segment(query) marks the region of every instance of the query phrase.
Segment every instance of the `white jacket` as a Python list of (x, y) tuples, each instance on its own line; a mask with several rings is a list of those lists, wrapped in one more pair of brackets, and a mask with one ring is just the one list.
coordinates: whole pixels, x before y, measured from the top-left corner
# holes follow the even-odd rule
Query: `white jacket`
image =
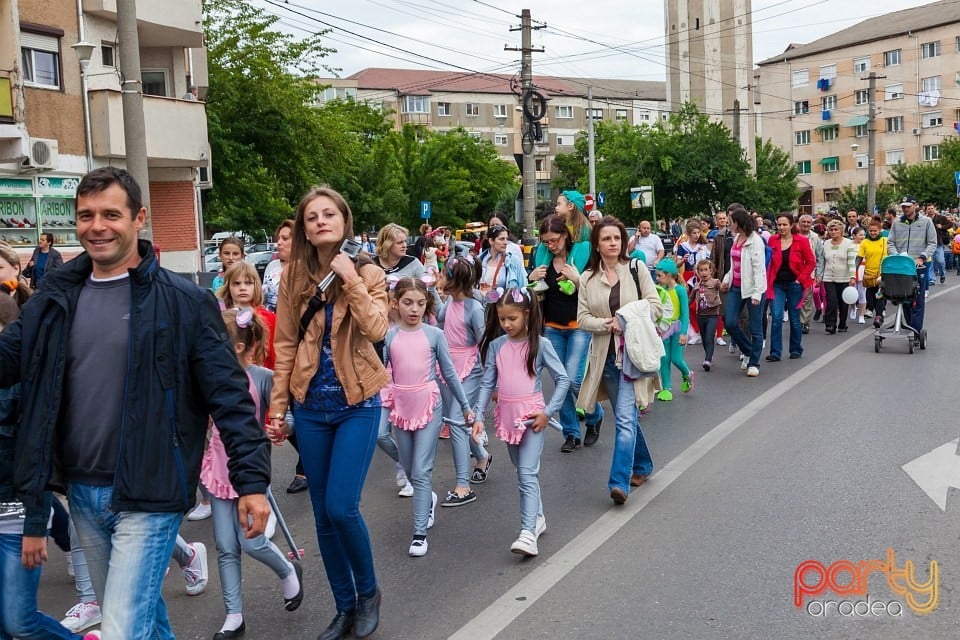
[(657, 333), (653, 318), (655, 311), (648, 300), (643, 299), (627, 303), (616, 312), (625, 321), (624, 342), (627, 356), (637, 369), (644, 372), (659, 372), (661, 359), (665, 352), (663, 342)]
[[(765, 255), (765, 243), (762, 237), (757, 233), (751, 233), (741, 248), (741, 263), (740, 267), (741, 277), (741, 299), (752, 298), (761, 302), (767, 291), (767, 285)], [(732, 286), (733, 275), (732, 258), (729, 269), (723, 278), (723, 285)]]

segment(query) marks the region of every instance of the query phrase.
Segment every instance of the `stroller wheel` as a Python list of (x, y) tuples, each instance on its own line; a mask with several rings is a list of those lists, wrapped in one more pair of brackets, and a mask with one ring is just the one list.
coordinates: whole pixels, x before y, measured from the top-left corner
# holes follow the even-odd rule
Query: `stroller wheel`
[(922, 329), (920, 333), (920, 337), (919, 344), (921, 350), (925, 350), (927, 345), (927, 333), (926, 329)]
[(914, 341), (912, 337), (908, 340), (908, 350), (909, 354), (913, 354), (915, 349), (914, 345)]
[(881, 349), (882, 345), (882, 337), (878, 336), (875, 336), (875, 343), (874, 345), (876, 354), (877, 353), (879, 353)]

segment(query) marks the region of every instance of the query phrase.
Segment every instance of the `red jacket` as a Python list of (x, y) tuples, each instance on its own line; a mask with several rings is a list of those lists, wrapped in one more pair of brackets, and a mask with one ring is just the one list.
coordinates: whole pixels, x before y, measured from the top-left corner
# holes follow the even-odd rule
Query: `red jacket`
[[(804, 290), (813, 286), (813, 272), (816, 266), (816, 260), (808, 239), (795, 233), (792, 237), (792, 244), (789, 250), (789, 265), (791, 269), (797, 276), (797, 280)], [(767, 271), (767, 299), (774, 299), (774, 284), (777, 273), (782, 263), (781, 235), (772, 235), (768, 243), (772, 250), (772, 255)]]

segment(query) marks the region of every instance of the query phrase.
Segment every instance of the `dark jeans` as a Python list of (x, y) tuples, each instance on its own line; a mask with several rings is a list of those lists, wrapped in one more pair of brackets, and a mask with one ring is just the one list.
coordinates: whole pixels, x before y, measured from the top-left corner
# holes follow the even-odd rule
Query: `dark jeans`
[(719, 315), (701, 315), (697, 314), (697, 320), (702, 340), (702, 344), (705, 353), (704, 357), (705, 361), (712, 361), (716, 342), (715, 336), (719, 320)]
[(295, 475), (305, 477), (305, 474), (302, 457), (300, 454), (300, 450), (295, 431), (288, 436), (288, 441), (298, 454), (298, 459), (296, 464)]
[(794, 281), (793, 283), (774, 283), (774, 299), (772, 305), (770, 355), (779, 359), (782, 355), (782, 335), (783, 315), (785, 308), (788, 314), (790, 326), (789, 351), (790, 355), (797, 356), (802, 355), (802, 329), (800, 321), (800, 311), (798, 307), (802, 299), (803, 289), (799, 282)]
[(928, 288), (928, 279), (926, 276), (929, 265), (918, 268), (919, 291), (912, 304), (908, 303), (903, 305), (905, 322), (918, 332), (923, 329), (925, 310), (925, 295)]

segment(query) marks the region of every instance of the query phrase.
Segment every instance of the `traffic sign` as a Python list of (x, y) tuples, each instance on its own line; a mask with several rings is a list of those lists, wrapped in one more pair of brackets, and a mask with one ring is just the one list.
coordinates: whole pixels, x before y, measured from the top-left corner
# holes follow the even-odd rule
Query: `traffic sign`
[(955, 171), (954, 173), (955, 179), (955, 183), (958, 185), (960, 185), (960, 171)]
[(594, 199), (593, 195), (588, 193), (584, 195), (585, 201), (585, 211), (588, 212), (592, 210), (594, 205)]
[(429, 219), (431, 216), (431, 201), (421, 201), (420, 205), (421, 219)]
[(598, 192), (596, 200), (597, 207), (601, 208), (602, 209), (605, 205), (605, 194), (602, 192)]

